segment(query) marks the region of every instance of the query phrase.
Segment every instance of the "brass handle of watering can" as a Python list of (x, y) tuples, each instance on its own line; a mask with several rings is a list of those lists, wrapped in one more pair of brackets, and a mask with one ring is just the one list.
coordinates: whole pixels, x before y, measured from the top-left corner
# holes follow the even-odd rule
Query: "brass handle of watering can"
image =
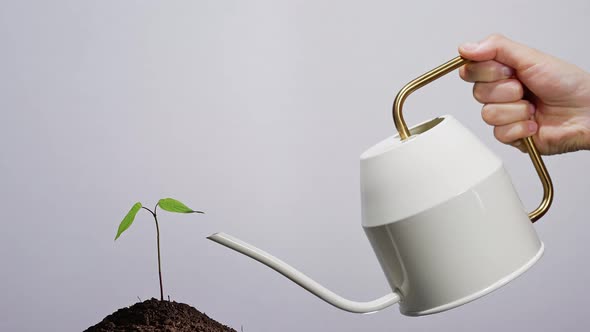
[[(403, 118), (402, 111), (404, 101), (411, 93), (471, 61), (459, 56), (431, 70), (408, 83), (398, 92), (393, 105), (393, 119), (396, 127), (402, 140), (408, 139), (411, 134)], [(543, 198), (541, 204), (533, 211), (528, 214), (529, 218), (533, 223), (542, 217), (548, 210), (551, 205), (553, 198), (553, 187), (552, 182), (545, 165), (531, 137), (525, 137), (523, 141), (543, 186)]]

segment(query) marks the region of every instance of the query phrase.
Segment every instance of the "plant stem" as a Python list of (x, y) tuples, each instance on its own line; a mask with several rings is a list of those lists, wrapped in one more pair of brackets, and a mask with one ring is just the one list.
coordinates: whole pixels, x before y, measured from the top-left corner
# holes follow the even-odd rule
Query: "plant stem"
[(163, 292), (162, 274), (161, 269), (161, 265), (160, 244), (160, 235), (158, 222), (156, 212), (157, 204), (154, 210), (154, 214), (153, 214), (155, 222), (157, 234), (157, 244), (158, 264), (159, 281), (160, 287), (160, 297), (161, 301), (164, 301)]
[(141, 207), (144, 209), (150, 212), (153, 216), (155, 221), (157, 236), (157, 244), (158, 266), (159, 280), (160, 290), (160, 297), (161, 301), (164, 301), (163, 294), (163, 287), (162, 278), (161, 265), (160, 244), (160, 237), (159, 226), (156, 212), (158, 204), (156, 204), (153, 211), (146, 207)]

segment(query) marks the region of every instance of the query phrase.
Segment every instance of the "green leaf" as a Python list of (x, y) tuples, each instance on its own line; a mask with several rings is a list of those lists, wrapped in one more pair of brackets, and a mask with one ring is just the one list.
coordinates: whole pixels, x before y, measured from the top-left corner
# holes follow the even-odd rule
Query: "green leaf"
[(159, 200), (158, 204), (163, 210), (171, 212), (180, 213), (204, 213), (201, 211), (196, 211), (191, 209), (181, 202), (177, 200), (170, 198), (165, 198)]
[(140, 202), (136, 202), (121, 222), (119, 226), (115, 240), (127, 229), (129, 228), (134, 220), (136, 215), (141, 208), (142, 208), (142, 204)]

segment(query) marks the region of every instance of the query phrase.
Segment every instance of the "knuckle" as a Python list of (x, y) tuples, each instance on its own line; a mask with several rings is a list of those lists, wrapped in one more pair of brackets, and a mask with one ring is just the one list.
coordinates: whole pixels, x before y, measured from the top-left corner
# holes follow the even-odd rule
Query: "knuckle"
[(483, 103), (485, 102), (485, 93), (482, 91), (483, 89), (482, 85), (479, 83), (475, 83), (477, 84), (474, 84), (472, 93), (475, 99), (480, 102)]
[(501, 130), (503, 129), (499, 127), (495, 127), (494, 130), (494, 135), (497, 140), (503, 143), (508, 144), (512, 141), (506, 137), (506, 134), (504, 130)]
[(498, 33), (492, 33), (494, 34), (489, 35), (487, 39), (494, 42), (497, 41), (501, 40), (505, 38), (502, 34)]
[(513, 92), (515, 96), (519, 98), (519, 99), (523, 97), (524, 93), (524, 90), (520, 82), (516, 80), (511, 80), (511, 84), (510, 84), (512, 92)]
[(531, 116), (530, 110), (531, 108), (530, 104), (526, 103), (522, 103), (520, 106), (520, 119), (522, 120), (526, 120), (530, 118)]
[(459, 74), (460, 78), (466, 81), (467, 81), (468, 77), (467, 75), (468, 71), (467, 64), (459, 69)]
[(495, 121), (497, 117), (497, 112), (496, 108), (488, 104), (487, 104), (482, 107), (481, 114), (482, 119), (488, 124), (493, 125), (494, 125)]

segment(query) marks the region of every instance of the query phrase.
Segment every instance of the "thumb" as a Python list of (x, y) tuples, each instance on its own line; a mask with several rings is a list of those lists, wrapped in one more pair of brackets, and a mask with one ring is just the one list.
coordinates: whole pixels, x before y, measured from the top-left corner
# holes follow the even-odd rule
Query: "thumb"
[(522, 71), (531, 67), (535, 64), (543, 61), (546, 55), (534, 49), (513, 41), (501, 35), (495, 34), (488, 37), (482, 41), (477, 43), (466, 43), (459, 46), (459, 52), (461, 56), (467, 59), (475, 61), (481, 61), (494, 60), (513, 68), (517, 71)]

